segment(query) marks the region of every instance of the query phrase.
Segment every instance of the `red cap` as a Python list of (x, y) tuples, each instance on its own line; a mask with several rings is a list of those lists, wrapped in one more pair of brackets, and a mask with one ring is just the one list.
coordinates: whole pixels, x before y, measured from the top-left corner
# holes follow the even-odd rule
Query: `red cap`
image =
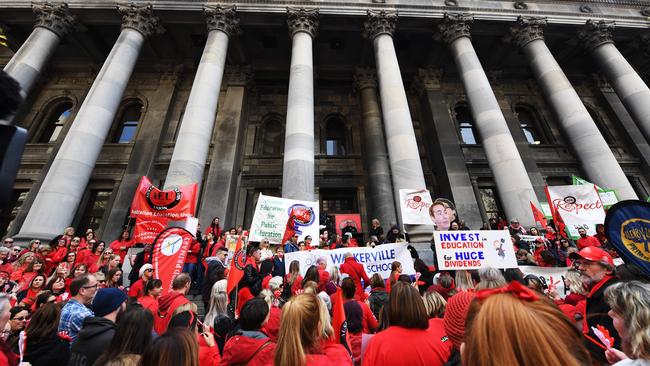
[(615, 267), (612, 256), (604, 250), (600, 248), (592, 246), (588, 246), (576, 253), (572, 253), (569, 255), (570, 259), (584, 259), (589, 260), (594, 262), (598, 262), (611, 268)]

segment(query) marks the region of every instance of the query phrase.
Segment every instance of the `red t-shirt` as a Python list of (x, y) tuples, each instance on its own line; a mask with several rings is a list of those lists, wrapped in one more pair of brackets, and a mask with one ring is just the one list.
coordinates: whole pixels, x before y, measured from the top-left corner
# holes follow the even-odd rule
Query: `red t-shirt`
[[(158, 311), (158, 301), (156, 298), (146, 295), (148, 296), (143, 296), (138, 298), (138, 302), (146, 309), (150, 311), (151, 311), (152, 314), (156, 315)], [(142, 280), (137, 280), (140, 281)]]
[[(113, 250), (113, 252), (120, 255), (120, 262), (123, 263), (129, 248), (133, 247), (135, 244), (135, 240), (122, 241), (116, 240), (111, 243), (109, 247)], [(125, 248), (124, 250), (119, 249), (122, 247), (126, 247)]]
[(432, 332), (435, 330), (409, 329), (398, 326), (390, 326), (389, 328), (373, 336), (363, 356), (363, 360), (362, 365), (366, 366), (397, 366), (401, 365), (408, 366), (441, 366), (449, 359), (451, 343), (447, 338), (443, 339), (432, 336)]
[(587, 236), (583, 238), (582, 237), (577, 240), (577, 246), (579, 250), (581, 250), (585, 248), (590, 246), (597, 247), (601, 247), (601, 244), (599, 240), (592, 236)]
[(144, 283), (142, 279), (141, 278), (134, 282), (133, 284), (130, 288), (128, 294), (129, 297), (140, 298), (144, 296)]

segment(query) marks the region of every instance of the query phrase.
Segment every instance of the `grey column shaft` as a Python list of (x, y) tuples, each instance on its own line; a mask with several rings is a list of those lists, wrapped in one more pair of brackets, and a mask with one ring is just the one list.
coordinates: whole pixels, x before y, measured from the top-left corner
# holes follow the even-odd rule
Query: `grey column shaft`
[(458, 37), (450, 43), (451, 50), (462, 81), (481, 140), (501, 201), (508, 216), (517, 218), (525, 226), (534, 225), (534, 221), (530, 207), (530, 201), (540, 207), (529, 177), (495, 96), (469, 37)]
[(21, 89), (21, 93), (24, 97), (28, 95), (36, 81), (60, 42), (60, 37), (54, 32), (46, 28), (40, 27), (36, 27), (20, 48), (5, 67), (4, 71), (19, 82)]
[(650, 142), (650, 90), (638, 74), (628, 62), (613, 43), (606, 43), (599, 46), (592, 51), (593, 57), (595, 58), (601, 69), (606, 75), (610, 83), (627, 109), (642, 131), (647, 141)]
[(637, 199), (637, 196), (609, 147), (574, 89), (546, 45), (543, 39), (535, 39), (524, 45), (522, 49), (529, 61), (534, 75), (540, 84), (549, 103), (553, 109), (584, 170), (592, 182), (604, 188), (615, 189), (620, 199)]
[(217, 117), (215, 130), (216, 139), (210, 161), (210, 166), (203, 191), (204, 198), (201, 205), (199, 215), (204, 226), (208, 226), (214, 216), (220, 217), (223, 228), (234, 226), (237, 222), (234, 216), (237, 182), (239, 174), (239, 154), (242, 126), (242, 117), (245, 106), (246, 85), (230, 85), (227, 89)]
[(194, 183), (202, 184), (205, 165), (207, 159), (216, 113), (219, 94), (224, 70), (229, 38), (227, 34), (219, 30), (213, 30), (209, 34), (196, 74), (181, 124), (165, 182), (165, 188), (182, 186)]
[(61, 233), (72, 221), (89, 180), (98, 157), (111, 126), (116, 112), (145, 38), (140, 32), (130, 28), (124, 28), (105, 62), (82, 105), (45, 179), (18, 236), (47, 239)]
[(376, 88), (368, 86), (360, 89), (362, 113), (364, 132), (364, 140), (366, 148), (366, 157), (368, 169), (368, 178), (369, 200), (373, 209), (372, 214), (379, 219), (384, 228), (388, 229), (391, 223), (397, 223), (397, 219), (388, 157), (383, 130), (381, 115)]
[(298, 31), (293, 35), (288, 97), (283, 168), (282, 197), (304, 200), (313, 200), (314, 190), (314, 111), (312, 37), (308, 32)]

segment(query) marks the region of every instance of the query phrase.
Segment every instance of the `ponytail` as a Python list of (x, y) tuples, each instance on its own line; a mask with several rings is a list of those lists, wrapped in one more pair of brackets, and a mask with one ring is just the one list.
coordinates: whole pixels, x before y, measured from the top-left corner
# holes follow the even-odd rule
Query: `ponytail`
[(298, 366), (306, 366), (306, 355), (312, 349), (318, 346), (322, 327), (319, 326), (320, 316), (320, 301), (315, 294), (301, 294), (294, 297), (285, 304), (282, 309), (282, 321), (278, 337), (274, 361), (274, 365), (279, 366), (287, 365)]

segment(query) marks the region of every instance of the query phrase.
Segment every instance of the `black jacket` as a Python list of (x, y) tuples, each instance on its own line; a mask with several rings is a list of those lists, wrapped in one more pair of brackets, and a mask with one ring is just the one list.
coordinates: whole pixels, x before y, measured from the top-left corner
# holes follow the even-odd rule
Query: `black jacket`
[(102, 317), (89, 317), (84, 320), (83, 327), (79, 333), (77, 339), (71, 348), (70, 360), (67, 366), (92, 366), (100, 355), (107, 349), (115, 333), (116, 324), (109, 320)]
[(31, 341), (28, 337), (25, 350), (24, 361), (29, 363), (33, 366), (64, 366), (68, 364), (70, 355), (70, 349), (69, 342), (63, 339), (54, 333), (51, 337), (43, 340)]
[[(145, 251), (142, 251), (137, 254), (136, 255), (131, 271), (128, 278), (129, 279), (131, 284), (138, 280), (139, 278), (139, 271), (141, 267), (145, 264), (144, 257)], [(152, 256), (150, 256), (148, 263), (152, 262), (151, 261)]]
[(221, 261), (217, 260), (207, 262), (208, 265), (205, 278), (203, 279), (202, 298), (203, 302), (209, 303), (211, 295), (212, 288), (215, 283), (225, 278), (225, 265)]
[[(606, 328), (615, 340), (614, 348), (621, 349), (620, 337), (613, 325), (613, 319), (607, 314), (611, 309), (605, 300), (604, 291), (610, 286), (618, 282), (618, 278), (610, 278), (594, 293), (587, 297), (586, 304), (586, 314), (585, 318), (588, 326), (589, 332), (587, 335), (597, 342), (599, 341), (591, 328), (600, 325)], [(597, 360), (607, 365), (603, 349), (594, 344), (585, 338), (585, 344), (590, 353), (593, 360)]]
[(253, 295), (254, 296), (258, 296), (262, 289), (262, 278), (257, 268), (249, 263), (245, 266), (244, 271), (244, 275), (239, 283), (240, 287), (248, 287)]

